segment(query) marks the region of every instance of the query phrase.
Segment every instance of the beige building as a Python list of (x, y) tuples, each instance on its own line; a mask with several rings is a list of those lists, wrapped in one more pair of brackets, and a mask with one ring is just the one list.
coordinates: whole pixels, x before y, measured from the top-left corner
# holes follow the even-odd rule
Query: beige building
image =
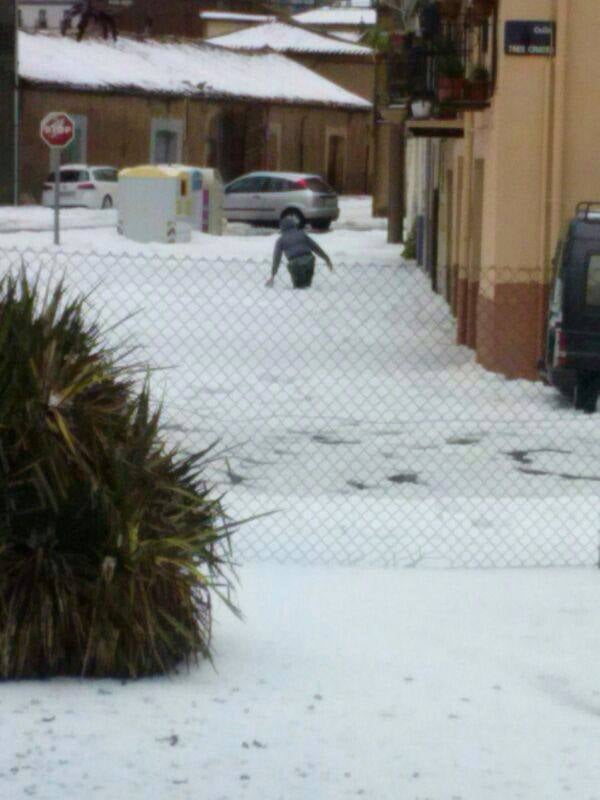
[(366, 32), (375, 26), (377, 19), (377, 12), (374, 7), (362, 6), (323, 5), (316, 8), (301, 12), (293, 16), (293, 20), (302, 25), (308, 26), (316, 31), (337, 36), (342, 39), (354, 42), (360, 42)]
[(187, 163), (218, 167), (226, 182), (249, 170), (264, 168), (327, 174), (340, 192), (365, 193), (369, 174), (369, 132), (372, 104), (277, 53), (245, 54), (200, 44), (120, 38), (117, 44), (95, 39), (79, 44), (70, 38), (21, 33), (19, 39), (20, 61), (20, 181), (22, 201), (38, 199), (50, 167), (48, 149), (39, 138), (39, 121), (51, 110), (67, 111), (75, 121), (76, 139), (63, 154), (63, 161), (108, 164), (121, 168), (146, 163)]
[[(561, 226), (573, 214), (577, 201), (600, 199), (600, 161), (594, 155), (600, 132), (600, 62), (595, 55), (600, 37), (600, 6), (596, 0), (465, 0), (461, 3), (439, 2), (440, 17), (427, 20), (447, 40), (455, 36), (456, 51), (422, 56), (428, 77), (420, 83), (418, 57), (410, 61), (412, 86), (405, 105), (407, 141), (407, 208), (409, 224), (415, 223), (419, 260), (430, 275), (433, 288), (445, 296), (456, 316), (458, 341), (475, 349), (480, 364), (511, 377), (537, 378), (537, 362), (543, 350), (543, 336), (553, 251)], [(456, 86), (451, 91), (446, 73), (454, 73)], [(464, 72), (461, 76), (454, 56), (463, 62)], [(417, 47), (424, 39), (419, 37), (408, 46)], [(488, 87), (472, 87), (479, 80)]]
[(273, 20), (263, 24), (243, 29), (227, 35), (218, 36), (208, 40), (208, 44), (246, 52), (265, 52), (269, 51), (281, 53), (345, 88), (369, 100), (373, 98), (375, 78), (375, 54), (371, 48), (338, 39), (334, 37), (314, 32), (296, 23), (285, 23), (279, 20)]
[(231, 11), (213, 10), (199, 11), (199, 17), (201, 24), (200, 38), (207, 39), (214, 37), (222, 36), (248, 28), (264, 24), (276, 20), (277, 16), (271, 15), (246, 13)]

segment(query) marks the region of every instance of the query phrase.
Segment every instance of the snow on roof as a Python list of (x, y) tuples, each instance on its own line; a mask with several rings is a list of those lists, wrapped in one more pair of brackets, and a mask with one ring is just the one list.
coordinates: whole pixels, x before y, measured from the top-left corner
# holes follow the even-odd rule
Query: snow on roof
[(142, 41), (121, 37), (115, 42), (98, 39), (86, 39), (78, 43), (72, 38), (55, 35), (30, 34), (19, 31), (19, 74), (21, 78), (37, 84), (56, 85), (80, 89), (138, 91), (154, 94), (171, 94), (179, 96), (240, 98), (308, 105), (330, 105), (347, 108), (368, 109), (371, 104), (307, 68), (277, 53), (248, 54), (236, 52), (202, 43)]
[(303, 12), (293, 16), (294, 20), (302, 24), (313, 25), (376, 25), (376, 10), (372, 8), (354, 8), (344, 7), (322, 6), (324, 7)]
[(346, 31), (337, 30), (331, 33), (331, 35), (338, 39), (354, 43), (359, 43), (363, 35), (361, 32)]
[(201, 19), (247, 22), (266, 22), (277, 19), (272, 15), (251, 14), (243, 13), (215, 11), (201, 11), (199, 15)]
[(362, 56), (371, 56), (373, 51), (367, 47), (345, 42), (307, 30), (300, 26), (287, 24), (277, 21), (266, 24), (248, 28), (209, 39), (209, 43), (227, 48), (253, 50), (268, 49), (279, 52), (320, 53)]

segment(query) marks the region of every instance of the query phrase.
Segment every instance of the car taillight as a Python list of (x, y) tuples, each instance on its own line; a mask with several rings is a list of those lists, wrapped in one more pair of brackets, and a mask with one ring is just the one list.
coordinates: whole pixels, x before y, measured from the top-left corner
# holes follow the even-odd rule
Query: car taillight
[(301, 179), (295, 182), (297, 183), (295, 184), (296, 188), (305, 189), (309, 188), (308, 185), (307, 181), (305, 179)]
[(566, 365), (567, 357), (567, 340), (565, 331), (561, 328), (556, 328), (556, 333), (554, 355), (554, 365), (558, 367), (563, 367)]
[(77, 188), (81, 190), (91, 190), (95, 189), (95, 185), (91, 182), (88, 182), (84, 183), (78, 184)]

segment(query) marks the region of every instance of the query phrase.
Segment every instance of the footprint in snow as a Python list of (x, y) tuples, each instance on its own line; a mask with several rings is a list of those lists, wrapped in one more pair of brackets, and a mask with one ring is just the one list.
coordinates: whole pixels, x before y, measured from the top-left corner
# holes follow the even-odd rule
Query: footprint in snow
[(400, 473), (387, 477), (388, 481), (399, 484), (419, 484), (419, 477), (418, 473), (406, 472), (408, 473)]

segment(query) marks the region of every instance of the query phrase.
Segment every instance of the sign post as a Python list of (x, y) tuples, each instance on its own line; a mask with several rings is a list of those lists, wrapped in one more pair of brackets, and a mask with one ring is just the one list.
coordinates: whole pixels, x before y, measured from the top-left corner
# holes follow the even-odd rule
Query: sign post
[(0, 149), (0, 205), (18, 204), (18, 166), (17, 162), (18, 144), (18, 114), (17, 91), (18, 86), (17, 69), (17, 7), (16, 0), (4, 0), (0, 5), (0, 110), (0, 141), (2, 145)]
[(60, 241), (60, 225), (59, 220), (60, 198), (60, 151), (69, 145), (73, 140), (75, 133), (75, 124), (71, 117), (63, 112), (51, 112), (45, 116), (40, 125), (40, 136), (51, 151), (51, 165), (54, 181), (54, 244), (58, 245)]

